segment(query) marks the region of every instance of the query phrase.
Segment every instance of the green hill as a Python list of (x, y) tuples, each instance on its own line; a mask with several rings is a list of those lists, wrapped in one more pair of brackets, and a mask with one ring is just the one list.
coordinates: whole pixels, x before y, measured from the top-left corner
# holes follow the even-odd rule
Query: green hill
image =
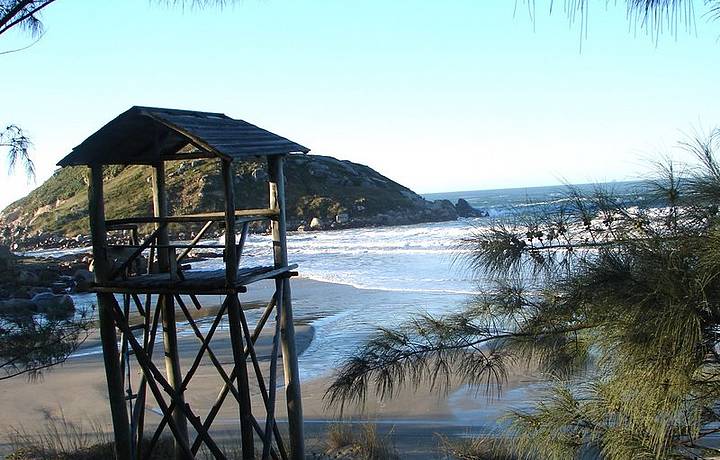
[[(454, 206), (448, 201), (431, 202), (366, 166), (325, 156), (313, 155), (290, 155), (286, 162), (288, 230), (308, 226), (314, 221), (314, 228), (334, 228), (405, 224), (456, 219), (458, 215)], [(58, 170), (51, 178), (27, 196), (10, 205), (0, 213), (4, 242), (26, 247), (67, 243), (66, 238), (88, 235), (87, 202), (87, 167), (71, 167)], [(173, 215), (223, 210), (219, 164), (213, 161), (187, 160), (168, 163), (166, 169), (170, 211)], [(151, 183), (151, 168), (146, 166), (113, 166), (106, 168), (105, 201), (107, 219), (152, 214)], [(238, 208), (255, 208), (267, 206), (268, 199), (266, 162), (258, 160), (235, 165), (235, 182), (236, 204)]]

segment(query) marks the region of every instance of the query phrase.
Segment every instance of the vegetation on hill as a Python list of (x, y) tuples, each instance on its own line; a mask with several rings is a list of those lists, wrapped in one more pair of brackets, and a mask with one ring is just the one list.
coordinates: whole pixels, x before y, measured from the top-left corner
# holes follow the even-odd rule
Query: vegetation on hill
[[(292, 155), (287, 158), (286, 166), (288, 227), (308, 226), (316, 219), (318, 228), (398, 224), (455, 219), (458, 213), (450, 202), (429, 202), (418, 195), (366, 166), (325, 156)], [(40, 234), (55, 233), (65, 236), (85, 235), (90, 231), (87, 216), (87, 170), (83, 166), (59, 169), (51, 178), (27, 196), (8, 206), (0, 215), (0, 221), (4, 227), (6, 241), (15, 242), (34, 237)], [(222, 210), (222, 184), (217, 162), (195, 160), (170, 162), (166, 167), (170, 211), (176, 215)], [(105, 190), (106, 214), (108, 218), (148, 215), (152, 213), (151, 167), (135, 166), (110, 166), (105, 169)], [(267, 207), (268, 199), (266, 162), (258, 160), (235, 164), (235, 191), (237, 208)]]

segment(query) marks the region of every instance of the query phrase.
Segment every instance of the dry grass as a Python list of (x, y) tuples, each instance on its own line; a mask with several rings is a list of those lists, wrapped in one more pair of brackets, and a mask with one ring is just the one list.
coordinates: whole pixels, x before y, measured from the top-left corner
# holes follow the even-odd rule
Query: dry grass
[(448, 458), (458, 460), (520, 460), (521, 457), (514, 454), (511, 447), (506, 440), (500, 438), (484, 437), (474, 437), (460, 440), (452, 439), (438, 435), (440, 451), (444, 453)]
[(390, 439), (391, 432), (385, 435), (379, 433), (374, 423), (363, 423), (358, 430), (353, 430), (352, 424), (339, 422), (328, 425), (325, 444), (327, 457), (359, 460), (396, 460), (400, 458)]
[(69, 421), (65, 416), (61, 409), (59, 415), (53, 415), (49, 411), (45, 413), (46, 423), (39, 431), (31, 432), (21, 426), (14, 428), (8, 436), (13, 452), (7, 458), (11, 460), (40, 460), (73, 459), (114, 458), (111, 439), (100, 423), (96, 421), (86, 423)]
[[(23, 427), (15, 428), (7, 437), (13, 453), (6, 456), (7, 460), (106, 460), (115, 458), (112, 434), (105, 430), (105, 426), (98, 422), (76, 422), (68, 419), (61, 410), (57, 416), (50, 411), (45, 412), (46, 423), (36, 430), (29, 431)], [(348, 423), (335, 423), (328, 426), (324, 448), (328, 458), (340, 458), (356, 460), (396, 460), (400, 458), (390, 439), (392, 432), (381, 434), (374, 423), (364, 423), (355, 427)], [(152, 455), (152, 460), (174, 459), (172, 438), (161, 438)], [(242, 459), (240, 444), (236, 442), (228, 441), (221, 446), (228, 459)], [(211, 454), (201, 449), (197, 457), (201, 459), (212, 458)]]
[(333, 423), (327, 427), (326, 442), (327, 450), (336, 450), (345, 448), (354, 445), (356, 441), (354, 434), (350, 425), (342, 423)]
[[(115, 458), (113, 435), (106, 430), (104, 425), (98, 421), (81, 421), (77, 422), (69, 420), (60, 408), (58, 416), (48, 409), (43, 411), (46, 422), (38, 429), (31, 431), (22, 426), (14, 428), (7, 436), (12, 452), (5, 459), (10, 460), (110, 460)], [(156, 460), (169, 460), (174, 458), (173, 451), (173, 441), (169, 438), (161, 438), (155, 447), (151, 459)], [(227, 458), (241, 458), (230, 456)]]
[(377, 430), (377, 425), (368, 423), (362, 426), (359, 443), (360, 451), (363, 460), (389, 460), (400, 459), (394, 447), (389, 440), (390, 433), (384, 436), (380, 435)]

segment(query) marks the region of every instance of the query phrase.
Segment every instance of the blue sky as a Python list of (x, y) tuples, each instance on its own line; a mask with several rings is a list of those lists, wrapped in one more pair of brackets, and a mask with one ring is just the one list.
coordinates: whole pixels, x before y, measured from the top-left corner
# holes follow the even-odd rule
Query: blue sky
[[(22, 52), (0, 55), (2, 78), (0, 123), (17, 122), (34, 140), (33, 156), (38, 166), (38, 184), (52, 173), (56, 162), (100, 126), (134, 104), (217, 111), (255, 123), (310, 147), (313, 152), (364, 163), (419, 192), (427, 192), (546, 185), (566, 179), (572, 182), (633, 179), (647, 169), (645, 162), (663, 152), (686, 158), (673, 146), (687, 134), (715, 127), (720, 119), (720, 58), (720, 22), (709, 23), (699, 14), (696, 32), (662, 36), (659, 43), (629, 27), (623, 5), (605, 7), (605, 0), (591, 1), (587, 39), (581, 43), (578, 28), (570, 25), (562, 12), (546, 13), (548, 2), (537, 1), (538, 14), (534, 24), (522, 8), (515, 14), (515, 0), (390, 0), (245, 0), (227, 8), (184, 9), (146, 0), (98, 1), (57, 0), (43, 16), (48, 32), (37, 44)], [(21, 177), (4, 177), (0, 208), (34, 188)], [(30, 43), (28, 36), (17, 32), (0, 36), (0, 51)]]

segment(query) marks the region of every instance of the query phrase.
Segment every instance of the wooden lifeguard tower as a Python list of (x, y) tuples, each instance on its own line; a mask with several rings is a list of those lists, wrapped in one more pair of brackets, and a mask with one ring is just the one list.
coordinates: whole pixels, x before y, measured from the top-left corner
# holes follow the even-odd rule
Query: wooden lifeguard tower
[[(86, 139), (57, 165), (62, 166), (89, 166), (89, 211), (95, 278), (93, 289), (97, 294), (101, 337), (117, 455), (120, 460), (149, 459), (166, 426), (173, 435), (176, 459), (194, 458), (201, 449), (217, 458), (227, 458), (209, 431), (229, 392), (238, 405), (242, 458), (304, 459), (303, 422), (289, 279), (296, 267), (287, 263), (283, 158), (290, 153), (307, 153), (309, 149), (249, 123), (214, 113), (133, 106)], [(164, 162), (178, 160), (218, 161), (222, 177), (224, 210), (192, 215), (168, 215)], [(147, 165), (152, 167), (153, 215), (106, 220), (104, 209), (103, 165)], [(238, 209), (235, 202), (232, 163), (260, 159), (267, 159), (269, 204), (265, 209)], [(270, 221), (274, 265), (265, 267), (238, 268), (250, 223), (264, 220)], [(219, 393), (214, 403), (205, 411), (186, 402), (187, 387), (205, 356), (217, 370)], [(274, 279), (274, 293), (257, 323), (251, 330), (238, 297), (252, 282)], [(224, 269), (211, 271), (184, 270), (182, 261), (194, 249), (201, 247), (223, 248)], [(289, 433), (289, 450), (284, 444), (275, 416), (279, 349), (282, 353)], [(190, 366), (182, 370), (175, 316), (181, 312), (199, 341)], [(188, 303), (201, 310), (203, 295), (219, 295), (224, 299), (207, 332), (203, 333), (189, 311)], [(214, 334), (226, 317), (232, 349), (231, 370), (226, 370), (211, 349)], [(253, 346), (274, 312), (275, 318), (269, 370), (263, 373)], [(107, 232), (120, 231), (129, 236), (123, 260), (111, 260)], [(190, 243), (172, 244), (168, 227), (180, 225), (202, 226)], [(224, 244), (200, 245), (201, 239), (213, 225), (224, 226)], [(249, 383), (256, 378), (265, 420), (253, 412)], [(162, 418), (157, 426), (150, 427), (146, 417), (146, 405), (153, 398)], [(138, 257), (149, 253), (147, 270), (137, 274)], [(160, 323), (164, 351), (161, 357), (154, 350)], [(151, 228), (149, 236), (141, 242), (138, 229)], [(134, 379), (131, 370), (140, 372)]]

